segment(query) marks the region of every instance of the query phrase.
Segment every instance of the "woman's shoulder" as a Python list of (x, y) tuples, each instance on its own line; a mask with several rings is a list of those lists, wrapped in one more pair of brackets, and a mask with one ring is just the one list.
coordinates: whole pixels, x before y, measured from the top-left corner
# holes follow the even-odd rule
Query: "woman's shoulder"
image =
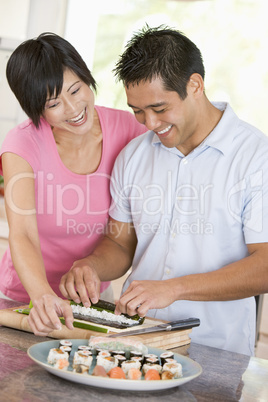
[(39, 127), (37, 128), (33, 123), (31, 119), (28, 119), (20, 123), (9, 131), (6, 136), (7, 137), (22, 136), (26, 136), (28, 137), (33, 136), (37, 136), (39, 132), (40, 133), (49, 130), (49, 126), (47, 122), (42, 118), (41, 118)]
[(47, 139), (48, 135), (46, 135), (50, 127), (45, 120), (41, 119), (40, 124), (38, 128), (36, 128), (31, 120), (27, 119), (19, 124), (15, 127), (10, 130), (6, 135), (2, 143), (0, 154), (2, 154), (5, 152), (13, 152), (18, 154), (23, 157), (33, 153), (37, 154), (44, 146), (44, 142), (48, 140)]
[(135, 118), (131, 112), (126, 110), (118, 109), (110, 107), (95, 105), (95, 107), (98, 113), (98, 115), (100, 115), (104, 117), (118, 119), (116, 118), (134, 119), (136, 119)]
[(112, 136), (116, 136), (118, 139), (118, 133), (122, 136), (126, 136), (129, 140), (147, 131), (146, 127), (142, 124), (138, 122), (134, 115), (129, 111), (118, 109), (100, 106), (96, 106), (96, 108), (104, 134), (107, 132)]

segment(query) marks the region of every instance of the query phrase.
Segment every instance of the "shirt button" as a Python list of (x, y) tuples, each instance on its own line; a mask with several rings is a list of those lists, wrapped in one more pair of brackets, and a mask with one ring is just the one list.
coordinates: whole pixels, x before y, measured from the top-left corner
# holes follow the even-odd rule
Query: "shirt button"
[(188, 162), (188, 160), (187, 159), (183, 159), (183, 161), (182, 161), (185, 166)]
[(176, 233), (174, 232), (172, 232), (172, 238), (175, 238), (176, 237)]
[(166, 275), (169, 275), (170, 273), (170, 269), (168, 267), (165, 272), (166, 272)]

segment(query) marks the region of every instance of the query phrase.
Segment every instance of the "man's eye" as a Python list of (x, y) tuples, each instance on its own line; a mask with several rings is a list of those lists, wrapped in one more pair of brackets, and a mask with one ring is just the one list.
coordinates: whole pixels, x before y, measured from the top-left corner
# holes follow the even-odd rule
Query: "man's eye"
[(139, 110), (133, 110), (134, 114), (138, 114), (142, 112)]
[(160, 110), (155, 110), (154, 112), (158, 114), (158, 113), (162, 113), (166, 110), (164, 109)]

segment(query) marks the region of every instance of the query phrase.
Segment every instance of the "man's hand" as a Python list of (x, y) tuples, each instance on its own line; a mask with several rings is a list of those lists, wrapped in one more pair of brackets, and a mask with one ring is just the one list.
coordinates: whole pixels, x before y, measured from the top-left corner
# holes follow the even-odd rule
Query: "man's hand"
[(89, 259), (82, 259), (74, 262), (74, 263), (70, 270), (66, 274), (62, 276), (60, 283), (59, 288), (61, 292), (64, 297), (76, 301), (74, 302), (78, 303), (82, 302), (85, 307), (90, 307), (91, 303), (97, 303), (99, 299), (100, 295), (100, 290), (101, 282), (95, 270), (91, 264), (89, 264)]
[(164, 308), (168, 306), (173, 303), (176, 299), (173, 292), (170, 280), (156, 281), (150, 281), (146, 280), (140, 281), (134, 280), (128, 288), (120, 298), (118, 302), (116, 307), (115, 314), (119, 314), (123, 313), (127, 314), (131, 316), (137, 314), (142, 317), (146, 316), (147, 312), (151, 309), (159, 309)]
[(42, 336), (46, 336), (54, 330), (61, 330), (61, 323), (59, 317), (64, 317), (66, 327), (73, 330), (73, 317), (72, 310), (70, 304), (66, 301), (60, 298), (55, 295), (50, 294), (46, 294), (39, 299), (33, 300), (33, 306), (31, 309), (28, 319), (29, 324), (35, 335)]

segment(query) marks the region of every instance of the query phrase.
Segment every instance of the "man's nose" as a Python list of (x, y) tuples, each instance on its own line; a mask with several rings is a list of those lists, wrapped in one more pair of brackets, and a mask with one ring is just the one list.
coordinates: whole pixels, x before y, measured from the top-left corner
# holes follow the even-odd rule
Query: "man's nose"
[(144, 123), (148, 130), (152, 130), (154, 131), (161, 126), (161, 122), (155, 114), (151, 113), (146, 115), (145, 116), (145, 121)]

